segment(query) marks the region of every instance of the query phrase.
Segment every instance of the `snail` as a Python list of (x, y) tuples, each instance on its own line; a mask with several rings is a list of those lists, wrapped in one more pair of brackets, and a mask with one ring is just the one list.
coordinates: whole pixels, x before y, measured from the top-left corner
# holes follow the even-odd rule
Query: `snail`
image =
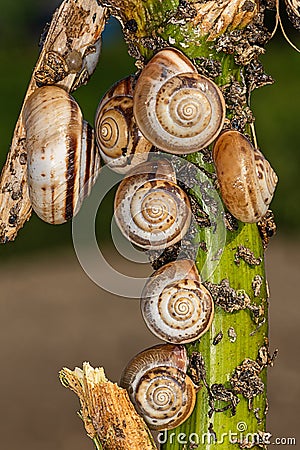
[(39, 70), (34, 73), (35, 80), (38, 86), (47, 85), (51, 85), (59, 82), (65, 78), (68, 74), (72, 73), (76, 73), (81, 70), (82, 64), (82, 58), (80, 53), (76, 50), (71, 51), (64, 57), (58, 52), (51, 50), (46, 53)]
[(143, 162), (147, 160), (148, 154), (152, 147), (152, 144), (146, 140), (137, 127), (133, 114), (133, 88), (134, 76), (129, 76), (115, 84), (105, 95), (100, 102), (97, 109), (95, 120), (95, 135), (100, 153), (105, 163), (109, 163), (109, 167), (119, 173), (126, 173), (135, 165)]
[(169, 429), (175, 428), (182, 423), (189, 417), (193, 410), (195, 405), (197, 388), (186, 373), (188, 361), (187, 354), (183, 345), (162, 344), (147, 349), (138, 354), (129, 363), (122, 374), (120, 385), (128, 391), (130, 397), (138, 412), (144, 419), (150, 428), (154, 430)]
[(193, 153), (207, 146), (216, 138), (223, 126), (225, 118), (225, 102), (222, 94), (216, 84), (206, 77), (199, 74), (189, 59), (179, 51), (175, 49), (168, 48), (160, 51), (152, 58), (142, 71), (137, 81), (134, 93), (134, 100), (133, 111), (138, 127), (145, 137), (154, 145), (160, 149), (170, 153), (178, 154)]
[(66, 49), (63, 53), (62, 51), (50, 50), (46, 52), (39, 68), (33, 75), (38, 86), (51, 85), (58, 83), (65, 79), (70, 74), (76, 74), (76, 80), (72, 88), (73, 90), (80, 85), (86, 83), (93, 73), (97, 65), (101, 49), (101, 37), (94, 44), (84, 49), (83, 48), (75, 49)]
[(140, 164), (130, 171), (126, 177), (121, 182), (116, 192), (114, 206), (114, 216), (118, 226), (126, 238), (138, 246), (145, 249), (162, 249), (171, 246), (180, 240), (188, 230), (191, 220), (191, 212), (190, 203), (187, 195), (176, 183), (176, 177), (172, 165), (166, 160), (160, 160), (147, 162)]
[(255, 149), (251, 142), (242, 134), (237, 131), (228, 130), (222, 133), (217, 139), (214, 144), (213, 151), (213, 157), (222, 197), (225, 204), (231, 214), (235, 217), (243, 222), (251, 223), (258, 222), (266, 213), (273, 196), (278, 179), (276, 174), (269, 163), (258, 149)]
[(38, 89), (29, 97), (24, 106), (23, 117), (26, 133), (26, 147), (28, 154), (28, 174), (29, 194), (33, 209), (40, 218), (48, 223), (57, 224), (63, 223), (74, 216), (79, 209), (83, 200), (89, 193), (95, 181), (100, 168), (100, 158), (94, 143), (94, 133), (92, 127), (82, 119), (82, 113), (76, 101), (64, 90), (56, 86), (45, 86)]
[(169, 263), (157, 270), (148, 280), (143, 290), (141, 297), (141, 311), (147, 326), (156, 336), (165, 341), (177, 344), (182, 344), (194, 341), (204, 334), (210, 328), (214, 313), (214, 304), (211, 296), (209, 292), (201, 283), (200, 277), (192, 260), (178, 260)]

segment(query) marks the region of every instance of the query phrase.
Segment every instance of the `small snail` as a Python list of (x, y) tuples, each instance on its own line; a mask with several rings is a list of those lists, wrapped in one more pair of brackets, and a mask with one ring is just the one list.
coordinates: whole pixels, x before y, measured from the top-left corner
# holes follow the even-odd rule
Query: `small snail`
[(87, 47), (83, 55), (83, 63), (82, 65), (87, 74), (87, 77), (90, 78), (93, 74), (97, 66), (101, 51), (101, 47), (102, 43), (101, 37), (99, 37), (91, 46)]
[(73, 217), (78, 211), (83, 200), (89, 193), (95, 181), (100, 168), (100, 158), (94, 143), (94, 132), (90, 125), (82, 119), (82, 113), (76, 101), (64, 90), (56, 86), (44, 86), (36, 90), (28, 99), (24, 107), (23, 116), (26, 133), (26, 146), (28, 154), (28, 173), (29, 195), (34, 210), (39, 217), (48, 223), (57, 224), (62, 223)]
[(138, 126), (142, 133), (153, 145), (167, 152), (176, 154), (193, 153), (207, 146), (216, 138), (223, 126), (225, 115), (225, 102), (222, 94), (216, 84), (207, 78), (199, 74), (188, 58), (176, 49), (164, 49), (157, 53), (150, 61), (142, 71), (135, 86), (133, 111)]
[(196, 398), (196, 387), (191, 380), (186, 374), (188, 359), (184, 346), (178, 345), (165, 344), (152, 347), (143, 351), (133, 358), (126, 367), (121, 378), (120, 385), (128, 391), (130, 397), (138, 412), (144, 419), (150, 428), (154, 430), (169, 429), (175, 428), (186, 420), (190, 415), (194, 409)]
[(47, 85), (51, 85), (56, 83), (62, 80), (70, 73), (68, 65), (65, 59), (58, 52), (50, 50), (46, 53), (44, 58), (38, 71), (34, 73), (35, 80), (38, 86)]
[(266, 214), (274, 192), (278, 179), (276, 174), (269, 163), (259, 150), (255, 149), (251, 143), (244, 135), (237, 131), (228, 130), (224, 132), (219, 136), (214, 144), (213, 151), (213, 156), (218, 180), (223, 200), (226, 206), (232, 215), (243, 222), (252, 223), (257, 222)]
[(83, 48), (75, 49), (67, 49), (63, 51), (50, 50), (46, 52), (38, 70), (33, 75), (38, 86), (51, 85), (58, 83), (65, 79), (70, 74), (76, 74), (76, 80), (75, 85), (71, 88), (77, 87), (82, 84), (85, 84), (94, 72), (97, 65), (101, 49), (101, 37), (94, 44), (83, 50)]
[(167, 264), (156, 271), (148, 280), (143, 290), (141, 298), (141, 311), (147, 326), (153, 333), (161, 339), (173, 343), (188, 343), (197, 339), (205, 333), (210, 327), (212, 322), (214, 311), (214, 304), (211, 296), (209, 292), (201, 283), (200, 277), (192, 260), (178, 260)]
[(180, 240), (188, 230), (191, 219), (191, 214), (190, 203), (187, 195), (176, 183), (176, 177), (172, 165), (166, 160), (158, 160), (140, 164), (133, 169), (121, 182), (116, 193), (115, 198), (114, 216), (118, 226), (127, 239), (140, 247), (147, 249), (162, 249), (174, 244)]
[(105, 95), (100, 102), (97, 109), (95, 121), (95, 134), (100, 153), (105, 163), (109, 163), (111, 168), (116, 171), (122, 173), (128, 172), (134, 165), (146, 161), (152, 146), (150, 142), (146, 140), (137, 127), (133, 114), (133, 86), (134, 76), (129, 76), (115, 84)]

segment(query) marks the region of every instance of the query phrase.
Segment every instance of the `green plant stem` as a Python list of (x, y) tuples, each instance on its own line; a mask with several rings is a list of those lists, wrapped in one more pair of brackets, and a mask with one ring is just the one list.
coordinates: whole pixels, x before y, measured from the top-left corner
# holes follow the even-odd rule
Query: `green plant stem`
[[(245, 310), (229, 313), (217, 306), (215, 311), (215, 315), (211, 329), (197, 342), (187, 346), (190, 353), (194, 351), (201, 352), (205, 363), (207, 384), (211, 386), (216, 383), (231, 388), (229, 381), (236, 368), (247, 358), (256, 360), (259, 349), (267, 343), (268, 328), (267, 321), (267, 301), (266, 286), (264, 282), (258, 299), (253, 298), (252, 282), (255, 275), (261, 275), (265, 281), (263, 265), (252, 267), (241, 261), (239, 268), (234, 262), (234, 258), (238, 245), (244, 245), (251, 249), (255, 255), (262, 257), (263, 253), (260, 236), (255, 225), (241, 225), (236, 233), (228, 233), (226, 246), (219, 265), (211, 277), (212, 283), (218, 283), (225, 278), (229, 279), (230, 285), (237, 290), (243, 290), (264, 309), (259, 321), (263, 325), (259, 327), (253, 320), (249, 311)], [(220, 448), (229, 449), (237, 447), (229, 442), (236, 438), (241, 441), (245, 438), (247, 433), (265, 432), (266, 391), (254, 397), (252, 406), (250, 411), (248, 400), (240, 394), (235, 416), (230, 408), (224, 412), (215, 412), (209, 417), (210, 408), (208, 390), (203, 386), (198, 395), (196, 407), (192, 415), (188, 420), (175, 430), (175, 434), (163, 448), (175, 450), (183, 449), (182, 442), (191, 439), (201, 444), (198, 448), (210, 450)], [(224, 337), (217, 345), (213, 344), (214, 339), (221, 331)], [(266, 386), (266, 368), (259, 376)], [(220, 401), (214, 405), (220, 409), (229, 403)], [(236, 340), (229, 336), (232, 329), (236, 335)], [(184, 437), (178, 438), (182, 432)], [(212, 440), (216, 437), (217, 443)]]
[[(218, 265), (207, 281), (219, 286), (223, 279), (228, 280), (231, 288), (238, 294), (245, 293), (251, 307), (229, 312), (218, 304), (220, 299), (216, 297), (215, 315), (211, 329), (198, 342), (187, 345), (188, 353), (198, 352), (203, 358), (205, 369), (202, 373), (201, 388), (198, 394), (196, 407), (190, 418), (176, 429), (168, 433), (167, 442), (162, 445), (163, 450), (181, 450), (191, 448), (211, 450), (222, 448), (229, 450), (244, 446), (247, 433), (251, 433), (254, 437), (265, 432), (267, 404), (266, 393), (266, 368), (269, 358), (262, 364), (257, 355), (264, 349), (268, 354), (268, 304), (262, 241), (256, 224), (244, 224), (239, 222), (237, 231), (226, 231), (226, 244)], [(153, 51), (150, 44), (146, 46), (145, 42), (152, 42), (156, 51), (159, 47), (161, 39), (182, 51), (191, 58), (209, 58), (220, 62), (222, 69), (221, 75), (214, 80), (221, 88), (233, 80), (240, 82), (244, 69), (236, 64), (233, 55), (216, 51), (212, 42), (207, 41), (206, 37), (200, 37), (190, 20), (179, 24), (169, 19), (178, 12), (179, 1), (171, 0), (150, 0), (124, 1), (112, 0), (106, 3), (124, 26), (126, 39), (132, 51), (132, 47), (147, 61), (152, 55)], [(222, 389), (227, 389), (227, 395), (232, 395), (233, 402), (239, 401), (235, 408), (229, 399), (224, 400), (212, 395), (212, 388), (214, 384), (222, 385)], [(246, 248), (256, 257), (256, 263), (235, 258), (240, 245)], [(204, 162), (201, 153), (189, 155), (188, 160), (201, 166), (210, 172), (214, 171), (213, 166)], [(249, 389), (240, 391), (232, 377), (239, 372)], [(212, 227), (204, 231), (199, 231), (198, 239), (208, 243), (214, 232)], [(200, 250), (197, 259), (197, 264), (200, 273), (206, 258), (205, 250)], [(254, 294), (253, 282), (255, 276), (261, 277), (262, 283), (259, 293)], [(126, 27), (129, 20), (137, 22), (136, 33), (130, 34)], [(241, 373), (241, 369), (237, 369), (247, 358), (250, 368)], [(259, 383), (260, 389), (251, 391), (252, 381)], [(256, 369), (254, 379), (250, 377), (251, 367)], [(246, 131), (251, 135), (250, 125), (246, 124)], [(208, 265), (215, 265), (215, 261), (207, 261)], [(190, 447), (193, 441), (199, 446)], [(217, 337), (222, 337), (219, 343)], [(254, 444), (252, 448), (259, 448)], [(243, 107), (247, 108), (246, 101)]]

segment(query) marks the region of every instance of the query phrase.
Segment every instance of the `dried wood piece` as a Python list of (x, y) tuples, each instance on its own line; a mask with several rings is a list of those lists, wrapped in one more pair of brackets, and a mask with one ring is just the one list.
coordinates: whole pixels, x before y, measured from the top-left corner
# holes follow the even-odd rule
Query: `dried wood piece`
[(69, 369), (65, 368), (60, 372), (60, 379), (63, 385), (69, 388), (75, 392), (79, 398), (81, 405), (81, 409), (80, 414), (83, 420), (86, 431), (89, 437), (94, 440), (99, 439), (103, 450), (157, 450), (151, 434), (142, 418), (137, 413), (129, 398), (127, 391), (121, 388), (116, 384), (109, 381), (105, 376), (104, 368), (92, 368), (88, 362), (83, 363), (83, 369), (77, 368), (73, 371)]
[[(32, 75), (15, 129), (10, 149), (0, 179), (0, 242), (4, 243), (14, 240), (19, 230), (30, 217), (31, 213), (31, 205), (28, 192), (27, 177), (27, 155), (25, 141), (25, 130), (22, 118), (23, 107), (30, 94), (37, 89), (40, 84), (57, 84), (69, 92), (87, 82), (88, 78), (86, 67), (82, 67), (75, 73), (65, 70), (63, 56), (73, 52), (82, 57), (86, 56), (89, 52), (95, 52), (100, 44), (100, 40), (107, 16), (107, 9), (101, 7), (96, 0), (65, 0), (54, 14), (42, 49)], [(53, 75), (53, 83), (49, 79)]]
[(197, 13), (193, 21), (194, 25), (198, 27), (202, 35), (208, 34), (208, 40), (213, 40), (222, 34), (227, 30), (232, 30), (238, 28), (243, 28), (252, 21), (258, 12), (258, 0), (221, 0), (217, 2), (214, 0), (213, 1), (201, 2), (196, 2), (194, 6), (195, 6)]

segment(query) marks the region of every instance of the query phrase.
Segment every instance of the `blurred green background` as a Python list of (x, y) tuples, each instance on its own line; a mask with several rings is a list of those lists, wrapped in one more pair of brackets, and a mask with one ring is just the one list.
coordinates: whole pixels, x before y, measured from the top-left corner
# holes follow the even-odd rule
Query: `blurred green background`
[[(300, 58), (298, 53), (291, 48), (278, 31), (272, 42), (268, 44), (266, 54), (261, 58), (266, 70), (275, 80), (275, 84), (258, 89), (252, 94), (252, 107), (255, 115), (258, 143), (265, 155), (271, 162), (279, 176), (280, 181), (272, 204), (280, 234), (298, 233), (300, 220), (298, 173), (300, 165), (299, 131), (300, 99)], [(0, 80), (0, 134), (1, 142), (0, 165), (3, 165), (29, 79), (39, 53), (38, 41), (46, 22), (50, 21), (52, 13), (60, 2), (56, 0), (48, 1), (33, 0), (8, 2), (0, 0), (1, 13), (0, 20), (0, 59), (1, 63)], [(97, 70), (87, 86), (80, 88), (74, 95), (80, 104), (86, 119), (92, 124), (97, 104), (104, 92), (116, 81), (134, 71), (134, 60), (129, 57), (117, 21), (110, 20), (104, 33), (102, 53)], [(29, 251), (54, 249), (58, 246), (71, 246), (70, 224), (56, 226), (46, 225), (34, 215), (20, 232), (14, 244), (8, 244), (0, 248), (0, 258), (7, 258)], [(299, 36), (286, 24), (289, 36), (300, 46)], [(103, 220), (109, 222), (109, 214)], [(113, 206), (107, 202), (107, 209)]]

